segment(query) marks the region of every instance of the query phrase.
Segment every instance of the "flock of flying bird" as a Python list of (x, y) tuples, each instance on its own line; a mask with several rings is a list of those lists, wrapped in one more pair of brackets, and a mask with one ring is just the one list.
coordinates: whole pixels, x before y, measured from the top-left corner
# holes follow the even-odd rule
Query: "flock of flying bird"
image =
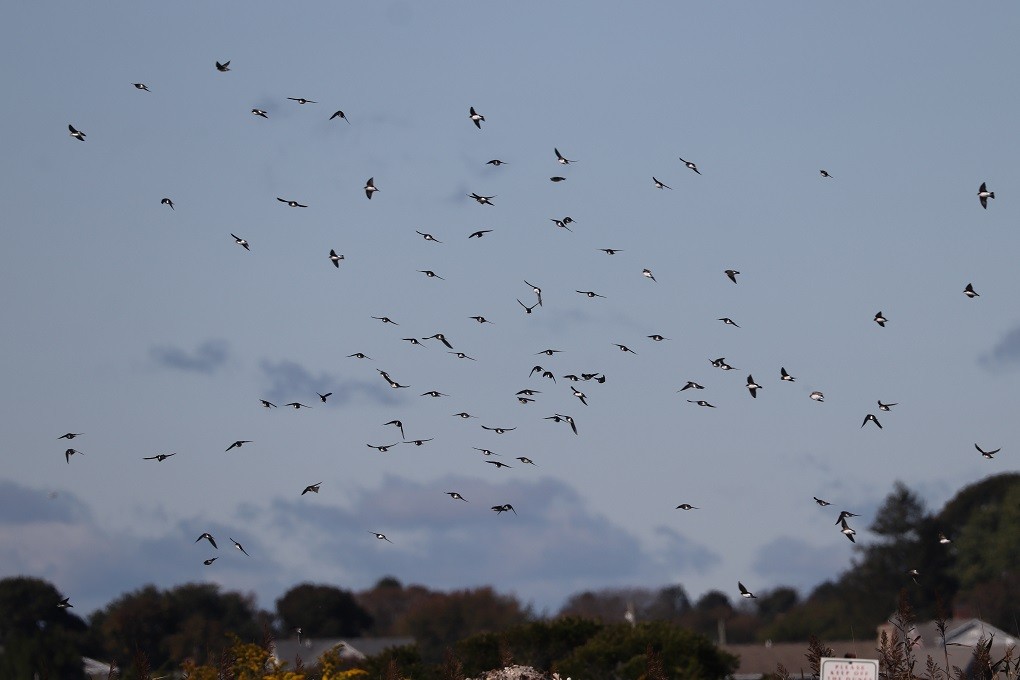
[[(560, 375), (581, 405), (588, 406), (588, 396), (577, 387), (579, 383), (605, 384), (607, 378), (604, 372), (596, 371)], [(431, 442), (434, 438), (406, 438), (403, 421), (394, 419), (382, 424), (399, 432), (400, 439), (392, 443), (366, 445), (382, 454), (401, 444), (419, 447)], [(425, 341), (432, 340), (442, 344), (450, 354), (459, 359), (477, 361), (474, 357), (456, 349), (443, 332), (423, 337), (413, 336), (401, 338), (413, 346), (424, 346)], [(530, 315), (543, 308), (543, 290), (524, 279), (524, 284), (534, 296), (532, 304), (516, 299), (525, 314)], [(843, 509), (835, 523), (848, 540), (855, 542), (855, 531), (847, 521), (859, 515)], [(574, 435), (579, 435), (578, 422), (570, 415), (557, 412), (543, 418), (554, 423), (565, 423)], [(500, 455), (488, 448), (472, 447), (486, 458), (485, 462), (498, 469), (512, 466), (493, 458)], [(519, 403), (525, 405), (535, 402), (540, 390), (526, 387), (514, 395)], [(487, 119), (472, 106), (468, 110), (468, 121), (481, 131)], [(375, 369), (380, 376), (394, 391), (411, 387), (396, 381), (386, 370)], [(988, 200), (996, 197), (982, 181), (977, 194), (981, 207), (987, 210)], [(756, 398), (763, 387), (749, 372), (745, 385), (751, 398)], [(556, 383), (557, 375), (539, 364), (528, 373)], [(483, 195), (473, 192), (466, 195), (482, 206), (493, 206), (496, 195)], [(552, 160), (560, 166), (568, 166), (578, 161), (563, 155), (558, 148), (554, 148)], [(363, 192), (370, 201), (379, 190), (373, 176), (365, 181)], [(495, 514), (518, 513), (511, 503), (500, 502), (490, 507)], [(275, 200), (290, 208), (303, 209), (309, 205), (291, 198), (277, 196)], [(676, 392), (694, 394), (706, 387), (694, 381), (688, 381)], [(572, 217), (550, 218), (557, 229), (571, 231)], [(728, 364), (725, 357), (709, 360), (712, 367), (725, 371), (740, 370)], [(327, 259), (338, 270), (346, 257), (331, 248)], [(482, 424), (482, 429), (501, 435), (517, 428)], [(871, 424), (880, 429), (882, 425), (875, 413), (866, 413), (861, 428)], [(142, 459), (162, 463), (177, 454), (173, 452), (147, 456)], [(69, 124), (69, 135), (77, 141), (86, 142), (86, 133)], [(211, 533), (203, 532), (194, 542), (206, 541), (214, 550), (219, 548)], [(781, 366), (777, 380), (792, 384), (797, 379)], [(246, 251), (251, 251), (251, 244), (241, 236), (231, 233), (234, 242)], [(736, 285), (741, 272), (735, 269), (727, 269), (721, 273)], [(607, 297), (595, 291), (577, 289), (576, 293), (590, 299)], [(351, 126), (351, 122), (343, 110), (336, 110), (327, 120), (341, 119)], [(300, 495), (319, 492), (322, 481), (305, 486)], [(673, 188), (652, 175), (652, 187), (661, 191)], [(883, 329), (889, 319), (879, 310), (872, 320)], [(428, 232), (414, 230), (425, 241), (441, 244), (440, 240)], [(701, 407), (716, 408), (706, 399), (685, 399), (689, 403)], [(985, 450), (975, 443), (976, 450), (985, 458), (990, 459), (1001, 449)], [(442, 398), (449, 396), (435, 389), (422, 392), (421, 397)], [(459, 491), (444, 492), (452, 501), (469, 502)], [(678, 158), (691, 172), (701, 175), (698, 166), (690, 160)], [(889, 413), (897, 404), (877, 401), (877, 410)], [(469, 234), (468, 239), (481, 239), (493, 229), (480, 229)], [(254, 442), (240, 439), (228, 444), (226, 452)], [(962, 292), (970, 299), (980, 296), (969, 282)], [(230, 72), (230, 61), (214, 63), (216, 70), (222, 73)], [(739, 581), (738, 591), (743, 598), (757, 597)], [(251, 114), (269, 120), (270, 111), (252, 107)], [(302, 106), (319, 102), (301, 97), (286, 98)], [(72, 456), (84, 453), (76, 448), (66, 448), (65, 461), (69, 464)], [(812, 391), (808, 397), (816, 402), (824, 402), (826, 396), (820, 391)], [(549, 348), (534, 353), (550, 357), (559, 354), (562, 350)], [(311, 407), (298, 400), (283, 405), (298, 410)], [(417, 270), (426, 277), (444, 280), (435, 270)], [(71, 440), (84, 436), (81, 432), (67, 432), (58, 439)], [(640, 272), (645, 279), (658, 283), (651, 269), (645, 268)], [(372, 316), (384, 325), (400, 325), (386, 316)], [(379, 540), (392, 543), (386, 535), (373, 530), (365, 530)], [(359, 360), (372, 360), (364, 352), (354, 352), (347, 357)], [(277, 404), (259, 397), (258, 402), (266, 409), (278, 408)], [(677, 510), (692, 511), (700, 508), (685, 502), (676, 506)], [(175, 211), (175, 202), (169, 197), (162, 197), (161, 204)], [(654, 343), (670, 339), (658, 333), (646, 336)], [(537, 465), (528, 456), (519, 456), (515, 458), (523, 465)], [(230, 537), (233, 547), (250, 558), (242, 544)], [(618, 248), (599, 248), (606, 256), (624, 252)], [(315, 393), (323, 405), (332, 396), (332, 392)], [(494, 167), (504, 166), (507, 162), (497, 158), (484, 163)], [(726, 325), (740, 327), (732, 318), (722, 316), (719, 321)], [(622, 353), (637, 354), (624, 344), (613, 343)], [(131, 84), (139, 91), (152, 92), (146, 84), (141, 82)], [(477, 418), (470, 413), (462, 411), (451, 415), (463, 419)], [(478, 315), (469, 317), (479, 324), (491, 323), (486, 317)], [(828, 507), (831, 503), (818, 497), (813, 498), (820, 507)], [(824, 181), (835, 178), (824, 169), (819, 172)], [(942, 545), (952, 542), (941, 532), (937, 538)], [(57, 606), (70, 608), (69, 598), (63, 598)], [(551, 182), (563, 182), (566, 177), (555, 175), (549, 178)], [(211, 556), (202, 562), (208, 567), (219, 558)], [(912, 568), (906, 573), (916, 581), (919, 572)]]

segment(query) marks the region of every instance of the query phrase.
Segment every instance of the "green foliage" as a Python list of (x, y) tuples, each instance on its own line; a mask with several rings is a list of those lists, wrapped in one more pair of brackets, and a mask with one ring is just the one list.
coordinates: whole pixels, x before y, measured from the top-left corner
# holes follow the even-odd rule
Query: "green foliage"
[(957, 530), (955, 541), (957, 557), (954, 571), (962, 588), (972, 588), (984, 582), (992, 581), (1020, 568), (1020, 504), (1020, 475), (1014, 475), (1008, 484), (997, 484), (998, 497), (989, 493), (983, 496), (983, 502), (970, 504), (968, 515), (960, 518), (962, 522)]
[(489, 669), (501, 667), (503, 651), (509, 652), (515, 663), (526, 665), (548, 672), (552, 670), (555, 662), (567, 656), (576, 648), (586, 643), (605, 626), (596, 620), (577, 617), (562, 617), (551, 621), (537, 621), (513, 627), (500, 633), (485, 633), (472, 636), (458, 642), (455, 648), (455, 654), (462, 664), (464, 672), (468, 675), (474, 677)]
[(84, 677), (80, 652), (85, 625), (83, 621), (66, 609), (57, 608), (57, 603), (63, 598), (54, 586), (40, 579), (25, 577), (13, 577), (0, 580), (0, 642), (2, 649), (0, 656), (0, 678), (19, 678), (46, 677), (72, 680)]
[(352, 593), (332, 586), (304, 583), (292, 588), (276, 601), (276, 611), (283, 631), (292, 631), (299, 626), (305, 636), (321, 638), (359, 636), (372, 625), (372, 616), (358, 604)]
[(679, 680), (688, 679), (710, 680), (714, 678), (725, 678), (737, 668), (737, 659), (714, 646), (708, 639), (691, 631), (662, 622), (650, 622), (636, 625), (620, 624), (605, 626), (594, 636), (556, 664), (556, 670), (563, 676), (579, 677), (588, 680), (637, 680), (645, 677), (649, 667), (649, 649), (656, 655), (651, 666), (660, 668), (665, 676)]

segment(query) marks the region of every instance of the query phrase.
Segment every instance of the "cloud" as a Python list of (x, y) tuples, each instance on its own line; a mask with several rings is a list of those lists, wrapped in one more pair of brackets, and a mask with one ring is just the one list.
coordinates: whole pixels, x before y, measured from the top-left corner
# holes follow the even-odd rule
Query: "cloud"
[(673, 569), (683, 572), (706, 573), (714, 566), (720, 563), (721, 559), (718, 554), (684, 536), (671, 527), (659, 526), (655, 528), (655, 534), (663, 538), (666, 544), (662, 551), (660, 556)]
[(1001, 340), (989, 351), (979, 357), (978, 362), (983, 368), (990, 370), (1012, 366), (1020, 365), (1020, 325), (1007, 332)]
[[(45, 492), (0, 480), (0, 493), (22, 509), (11, 514), (7, 505), (0, 506), (7, 521), (0, 524), (0, 577), (22, 574), (45, 578), (68, 596), (83, 613), (104, 606), (116, 597), (151, 583), (163, 589), (185, 582), (212, 581), (234, 591), (255, 592), (262, 608), (272, 608), (274, 600), (295, 584), (305, 581), (337, 583), (356, 590), (369, 587), (384, 575), (442, 590), (489, 585), (543, 608), (556, 609), (571, 592), (603, 588), (675, 582), (676, 568), (703, 570), (718, 562), (718, 557), (672, 530), (663, 529), (667, 549), (643, 546), (638, 538), (605, 516), (589, 510), (575, 489), (555, 479), (493, 481), (467, 476), (451, 476), (425, 483), (388, 475), (377, 487), (342, 493), (324, 485), (319, 496), (259, 500), (239, 506), (232, 515), (213, 519), (193, 516), (168, 520), (149, 528), (143, 536), (101, 526), (85, 503), (67, 491), (50, 501)], [(511, 502), (518, 514), (493, 512), (489, 507)], [(204, 531), (214, 534), (219, 550), (196, 538)], [(242, 542), (250, 558), (234, 549), (228, 538)], [(460, 491), (469, 503), (448, 498), (445, 491)], [(383, 531), (393, 543), (378, 541), (370, 533)], [(201, 564), (208, 557), (219, 557), (212, 567)]]
[(166, 368), (195, 372), (210, 375), (225, 364), (229, 357), (229, 348), (227, 342), (220, 340), (207, 340), (201, 344), (191, 353), (179, 348), (170, 346), (154, 347), (150, 349), (150, 356), (155, 363)]
[(307, 399), (309, 395), (332, 393), (327, 402), (326, 406), (338, 406), (347, 404), (359, 397), (383, 405), (392, 405), (400, 403), (401, 399), (381, 381), (343, 380), (325, 372), (314, 375), (307, 369), (295, 362), (287, 360), (276, 362), (265, 360), (259, 365), (270, 386), (264, 392), (270, 401), (279, 402)]
[(758, 549), (752, 566), (757, 574), (778, 583), (796, 588), (805, 593), (823, 581), (837, 579), (847, 567), (848, 541), (844, 541), (821, 545), (807, 542), (795, 537), (780, 537), (762, 546)]

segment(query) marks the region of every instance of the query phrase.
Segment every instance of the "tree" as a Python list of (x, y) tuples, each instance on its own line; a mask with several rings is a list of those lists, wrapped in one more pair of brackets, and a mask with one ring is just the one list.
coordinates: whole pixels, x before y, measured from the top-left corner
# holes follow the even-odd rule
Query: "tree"
[(517, 664), (528, 665), (546, 672), (551, 672), (555, 663), (569, 655), (574, 649), (583, 645), (604, 627), (602, 623), (592, 618), (570, 617), (560, 617), (550, 621), (536, 621), (512, 627), (500, 633), (490, 632), (470, 636), (458, 642), (455, 647), (456, 657), (462, 662), (464, 672), (473, 677), (478, 677), (485, 671), (503, 666), (503, 654), (509, 654)]
[(372, 616), (357, 603), (352, 593), (329, 585), (317, 585), (305, 583), (292, 588), (276, 601), (276, 610), (281, 627), (286, 634), (300, 626), (304, 636), (322, 638), (359, 636), (372, 625)]
[(57, 606), (63, 597), (54, 586), (44, 580), (28, 577), (13, 577), (0, 580), (0, 678), (21, 678), (42, 677), (75, 679), (84, 677), (81, 650), (82, 639), (87, 626), (84, 622), (66, 609)]
[(367, 611), (373, 620), (370, 632), (378, 636), (389, 636), (397, 634), (396, 627), (397, 623), (410, 608), (430, 596), (431, 591), (421, 585), (412, 585), (405, 587), (394, 577), (388, 576), (379, 580), (372, 589), (360, 592), (355, 596), (358, 604)]

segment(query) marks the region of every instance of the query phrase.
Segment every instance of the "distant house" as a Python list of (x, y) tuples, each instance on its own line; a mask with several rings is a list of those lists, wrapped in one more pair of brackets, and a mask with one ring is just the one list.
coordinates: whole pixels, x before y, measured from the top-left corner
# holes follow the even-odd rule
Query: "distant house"
[(317, 639), (302, 637), (274, 641), (271, 651), (272, 657), (279, 662), (287, 662), (292, 669), (299, 658), (306, 667), (313, 667), (324, 653), (337, 648), (342, 660), (357, 661), (377, 655), (387, 649), (415, 644), (415, 639), (410, 637), (389, 637), (367, 638), (356, 637), (346, 638), (327, 638)]
[(115, 669), (110, 662), (104, 662), (88, 657), (82, 657), (83, 670), (86, 676), (90, 680), (108, 680), (116, 675)]
[[(914, 640), (913, 653), (922, 669), (929, 656), (941, 667), (945, 667), (947, 657), (950, 670), (958, 666), (971, 678), (974, 649), (980, 640), (992, 641), (991, 651), (992, 659), (999, 660), (1009, 648), (1017, 648), (1018, 638), (978, 619), (951, 619), (946, 622), (946, 644), (943, 646), (935, 621), (915, 625), (908, 633), (909, 639)], [(793, 677), (813, 678), (807, 659), (808, 643), (765, 643), (752, 644), (723, 644), (720, 649), (739, 657), (739, 665), (731, 680), (758, 680), (776, 671), (781, 663)], [(822, 643), (832, 649), (834, 657), (879, 658), (878, 650), (882, 633), (886, 632), (890, 639), (896, 628), (892, 621), (879, 625), (875, 640), (826, 642)]]

